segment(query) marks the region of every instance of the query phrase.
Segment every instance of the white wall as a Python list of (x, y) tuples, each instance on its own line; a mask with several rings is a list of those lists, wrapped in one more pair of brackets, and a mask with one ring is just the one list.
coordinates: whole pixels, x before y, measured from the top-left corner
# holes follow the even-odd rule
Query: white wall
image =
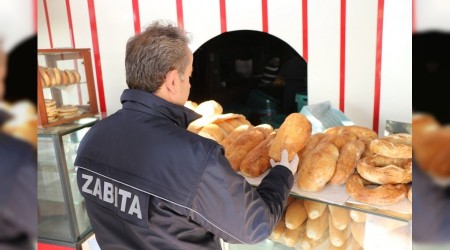
[[(411, 13), (412, 5), (410, 0), (384, 0), (382, 39), (382, 45), (378, 51), (381, 55), (380, 68), (380, 99), (379, 106), (374, 105), (377, 46), (377, 24), (378, 0), (346, 0), (345, 68), (341, 62), (342, 57), (341, 48), (341, 1), (331, 0), (310, 1), (312, 0), (267, 0), (268, 12), (268, 33), (282, 39), (301, 55), (308, 53), (308, 92), (310, 104), (329, 100), (335, 108), (339, 108), (339, 102), (343, 101), (345, 114), (359, 125), (370, 127), (378, 127), (382, 132), (386, 119), (410, 122), (412, 105), (411, 66), (412, 61), (411, 50)], [(97, 24), (100, 61), (95, 63), (101, 63), (101, 71), (94, 73), (102, 75), (104, 90), (98, 97), (104, 99), (108, 115), (120, 108), (119, 97), (125, 87), (124, 54), (126, 40), (134, 33), (133, 0), (95, 0), (96, 20), (90, 19), (87, 1), (70, 0), (75, 46), (93, 48), (91, 26), (92, 21)], [(167, 19), (175, 23), (182, 22), (185, 30), (191, 34), (193, 39), (191, 47), (194, 51), (207, 41), (221, 33), (220, 0), (139, 0), (139, 13), (141, 28), (155, 19)], [(70, 46), (70, 32), (67, 24), (68, 20), (65, 1), (38, 0), (39, 13), (38, 24), (39, 48), (49, 48), (49, 38), (42, 1), (47, 1), (52, 39), (55, 46)], [(224, 0), (226, 8), (226, 21), (227, 31), (240, 30), (251, 30), (262, 31), (262, 0)], [(303, 30), (303, 8), (307, 2), (307, 22), (308, 31)], [(178, 3), (182, 4), (183, 16), (181, 21), (177, 12)], [(373, 126), (376, 111), (379, 111), (379, 122)], [(305, 38), (307, 42), (307, 51), (303, 51)], [(345, 87), (345, 91), (340, 93), (342, 83)]]

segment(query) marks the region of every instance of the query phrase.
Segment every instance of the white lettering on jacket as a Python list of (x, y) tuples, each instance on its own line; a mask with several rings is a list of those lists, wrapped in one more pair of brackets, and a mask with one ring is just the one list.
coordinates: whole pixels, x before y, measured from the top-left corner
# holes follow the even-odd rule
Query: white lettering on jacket
[[(141, 207), (140, 206), (139, 198), (136, 194), (132, 194), (131, 192), (121, 189), (115, 186), (111, 183), (100, 179), (90, 175), (82, 174), (82, 179), (86, 180), (82, 187), (82, 191), (95, 197), (107, 203), (112, 204), (123, 212), (133, 215), (140, 219), (142, 219)], [(90, 184), (95, 181), (93, 189), (89, 189)], [(120, 203), (120, 207), (118, 206)]]

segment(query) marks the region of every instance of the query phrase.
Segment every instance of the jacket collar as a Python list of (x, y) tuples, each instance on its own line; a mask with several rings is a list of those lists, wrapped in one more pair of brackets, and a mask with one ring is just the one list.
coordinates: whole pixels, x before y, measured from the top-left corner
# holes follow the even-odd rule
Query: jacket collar
[(140, 90), (131, 89), (127, 89), (123, 91), (121, 97), (121, 101), (124, 109), (133, 109), (141, 111), (147, 113), (157, 113), (166, 117), (170, 119), (181, 127), (187, 128), (190, 123), (195, 120), (202, 116), (195, 112), (190, 109), (183, 106), (171, 103), (151, 93)]

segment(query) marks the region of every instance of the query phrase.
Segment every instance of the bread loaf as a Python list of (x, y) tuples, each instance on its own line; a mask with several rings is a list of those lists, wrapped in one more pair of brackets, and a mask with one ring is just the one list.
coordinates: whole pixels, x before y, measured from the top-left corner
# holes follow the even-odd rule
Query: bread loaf
[(306, 223), (306, 233), (308, 237), (314, 240), (318, 240), (322, 238), (327, 230), (328, 228), (328, 219), (329, 213), (327, 208), (322, 214), (321, 216), (315, 219), (308, 219)]
[(350, 210), (350, 215), (351, 219), (355, 222), (362, 223), (366, 221), (366, 213), (355, 210)]
[(220, 143), (223, 140), (224, 136), (224, 135), (221, 128), (218, 125), (214, 124), (208, 124), (202, 128), (198, 134), (201, 136), (212, 139)]
[(285, 217), (285, 223), (287, 228), (292, 229), (298, 228), (301, 224), (302, 225), (307, 218), (307, 214), (304, 206), (303, 201), (304, 200), (296, 199), (287, 207)]
[(336, 169), (334, 174), (328, 183), (335, 185), (340, 185), (344, 184), (348, 177), (354, 172), (357, 162), (360, 158), (365, 148), (364, 143), (358, 140), (353, 140), (355, 141), (350, 141), (345, 144), (339, 151), (339, 157), (336, 164)]
[(221, 143), (221, 144), (225, 149), (226, 153), (228, 151), (229, 147), (242, 133), (251, 128), (252, 128), (252, 126), (246, 125), (241, 125), (236, 128), (232, 130), (232, 132), (227, 135)]
[(195, 111), (199, 114), (200, 114), (204, 117), (210, 117), (214, 115), (218, 115), (222, 114), (223, 110), (222, 106), (217, 102), (213, 100), (209, 100), (203, 102), (198, 105)]
[(302, 190), (312, 192), (317, 192), (321, 191), (325, 187), (326, 183), (330, 180), (334, 173), (336, 168), (336, 163), (339, 156), (339, 151), (335, 145), (328, 143), (321, 142), (314, 149), (303, 159), (299, 169), (297, 183), (298, 187)]
[(198, 104), (196, 102), (188, 100), (184, 105), (186, 107), (194, 111), (195, 111), (195, 110), (198, 106)]
[(284, 232), (286, 228), (285, 223), (285, 219), (284, 214), (272, 231), (270, 237), (271, 239), (276, 241), (280, 240), (280, 239)]
[(287, 149), (289, 156), (289, 161), (291, 161), (298, 152), (306, 145), (307, 141), (311, 134), (312, 130), (311, 124), (309, 120), (303, 115), (299, 113), (293, 113), (288, 115), (280, 127), (274, 140), (270, 148), (269, 153), (270, 157), (276, 161), (280, 161), (282, 149)]
[(327, 134), (321, 133), (317, 133), (315, 134), (314, 134), (309, 137), (305, 146), (300, 152), (299, 150), (299, 157), (300, 161), (316, 147), (319, 143), (326, 135)]
[(332, 218), (330, 214), (329, 219), (329, 235), (331, 244), (336, 247), (340, 247), (344, 245), (344, 244), (348, 239), (350, 235), (350, 229), (348, 226), (346, 229), (342, 230), (337, 229), (334, 225), (333, 219)]
[(310, 250), (314, 249), (320, 244), (326, 240), (328, 239), (328, 232), (326, 232), (323, 236), (323, 237), (318, 240), (309, 239), (307, 235), (306, 232), (302, 234), (300, 238), (300, 245), (302, 250)]
[(358, 139), (358, 140), (364, 143), (364, 149), (363, 153), (362, 153), (360, 158), (364, 158), (369, 157), (374, 154), (370, 149), (370, 145), (373, 140), (373, 139), (366, 137), (362, 137)]
[(264, 135), (261, 131), (253, 129), (249, 129), (244, 132), (235, 140), (231, 144), (226, 150), (225, 155), (233, 169), (236, 171), (240, 171), (240, 166), (242, 161), (249, 152), (265, 139)]
[(261, 124), (254, 127), (254, 129), (256, 129), (262, 132), (263, 132), (263, 133), (266, 139), (271, 133), (272, 133), (274, 129), (273, 128), (270, 124)]
[(268, 151), (277, 132), (272, 132), (267, 138), (260, 143), (245, 156), (241, 163), (240, 168), (242, 175), (249, 177), (255, 177), (259, 176), (265, 172), (265, 171), (271, 167), (270, 163), (270, 159)]
[(351, 220), (350, 214), (350, 210), (346, 208), (341, 207), (332, 205), (329, 205), (329, 209), (330, 211), (331, 217), (334, 227), (338, 229), (339, 230), (343, 230), (347, 228)]
[(304, 234), (305, 228), (304, 224), (294, 229), (292, 229), (286, 228), (284, 234), (284, 240), (286, 245), (290, 247), (292, 247), (298, 243), (302, 234)]
[(310, 219), (315, 219), (322, 215), (326, 208), (327, 208), (327, 204), (325, 203), (308, 200), (304, 200), (304, 206), (307, 212), (309, 220)]
[(346, 241), (340, 246), (336, 246), (331, 243), (331, 231), (330, 234), (330, 244), (328, 250), (347, 250), (350, 244), (350, 243), (352, 240), (351, 238)]
[(359, 246), (364, 246), (365, 232), (365, 223), (352, 222), (351, 225), (351, 231), (354, 238), (357, 242), (358, 242)]

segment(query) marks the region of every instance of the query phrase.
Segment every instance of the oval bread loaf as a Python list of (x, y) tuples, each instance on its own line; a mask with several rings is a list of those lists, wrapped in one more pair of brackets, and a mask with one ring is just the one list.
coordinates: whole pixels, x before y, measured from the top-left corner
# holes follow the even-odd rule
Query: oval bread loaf
[(305, 200), (304, 203), (305, 208), (307, 212), (309, 220), (310, 219), (315, 219), (322, 215), (326, 208), (327, 208), (327, 204), (325, 203), (308, 200)]
[(245, 176), (250, 177), (255, 177), (259, 176), (265, 172), (266, 170), (270, 168), (270, 159), (268, 151), (277, 132), (272, 132), (267, 138), (260, 143), (245, 156), (241, 163), (240, 168), (241, 173)]
[(336, 163), (339, 156), (339, 152), (338, 148), (334, 145), (330, 143), (323, 143), (321, 142), (303, 159), (299, 168), (297, 183), (298, 187), (302, 190), (312, 192), (317, 192), (321, 191), (325, 187), (326, 183), (330, 180), (334, 173), (336, 168)]
[(332, 219), (330, 214), (329, 221), (329, 229), (330, 241), (332, 245), (336, 247), (340, 247), (344, 245), (344, 243), (348, 240), (350, 233), (350, 229), (348, 226), (346, 229), (342, 230), (337, 229), (334, 225), (333, 219)]
[(346, 208), (341, 207), (332, 205), (329, 205), (329, 209), (330, 211), (331, 217), (334, 227), (335, 227), (339, 230), (343, 230), (347, 228), (351, 220), (350, 214), (350, 210)]
[(273, 142), (270, 148), (269, 153), (270, 157), (279, 163), (281, 157), (281, 153), (283, 149), (287, 149), (289, 156), (289, 161), (291, 161), (298, 152), (306, 145), (307, 141), (310, 136), (312, 131), (312, 127), (310, 121), (303, 115), (299, 113), (293, 113), (288, 115), (284, 121), (281, 125)]
[(306, 233), (308, 237), (314, 240), (318, 240), (322, 238), (327, 230), (328, 228), (328, 221), (329, 213), (327, 208), (322, 214), (321, 216), (313, 220), (312, 219), (308, 219), (306, 225)]
[(287, 207), (285, 217), (285, 223), (287, 228), (292, 229), (298, 228), (307, 218), (307, 213), (303, 203), (303, 201), (304, 200), (296, 199)]
[(265, 139), (263, 132), (254, 129), (250, 129), (241, 134), (229, 147), (226, 151), (225, 155), (233, 169), (236, 171), (240, 171), (240, 166), (242, 161), (249, 152)]

